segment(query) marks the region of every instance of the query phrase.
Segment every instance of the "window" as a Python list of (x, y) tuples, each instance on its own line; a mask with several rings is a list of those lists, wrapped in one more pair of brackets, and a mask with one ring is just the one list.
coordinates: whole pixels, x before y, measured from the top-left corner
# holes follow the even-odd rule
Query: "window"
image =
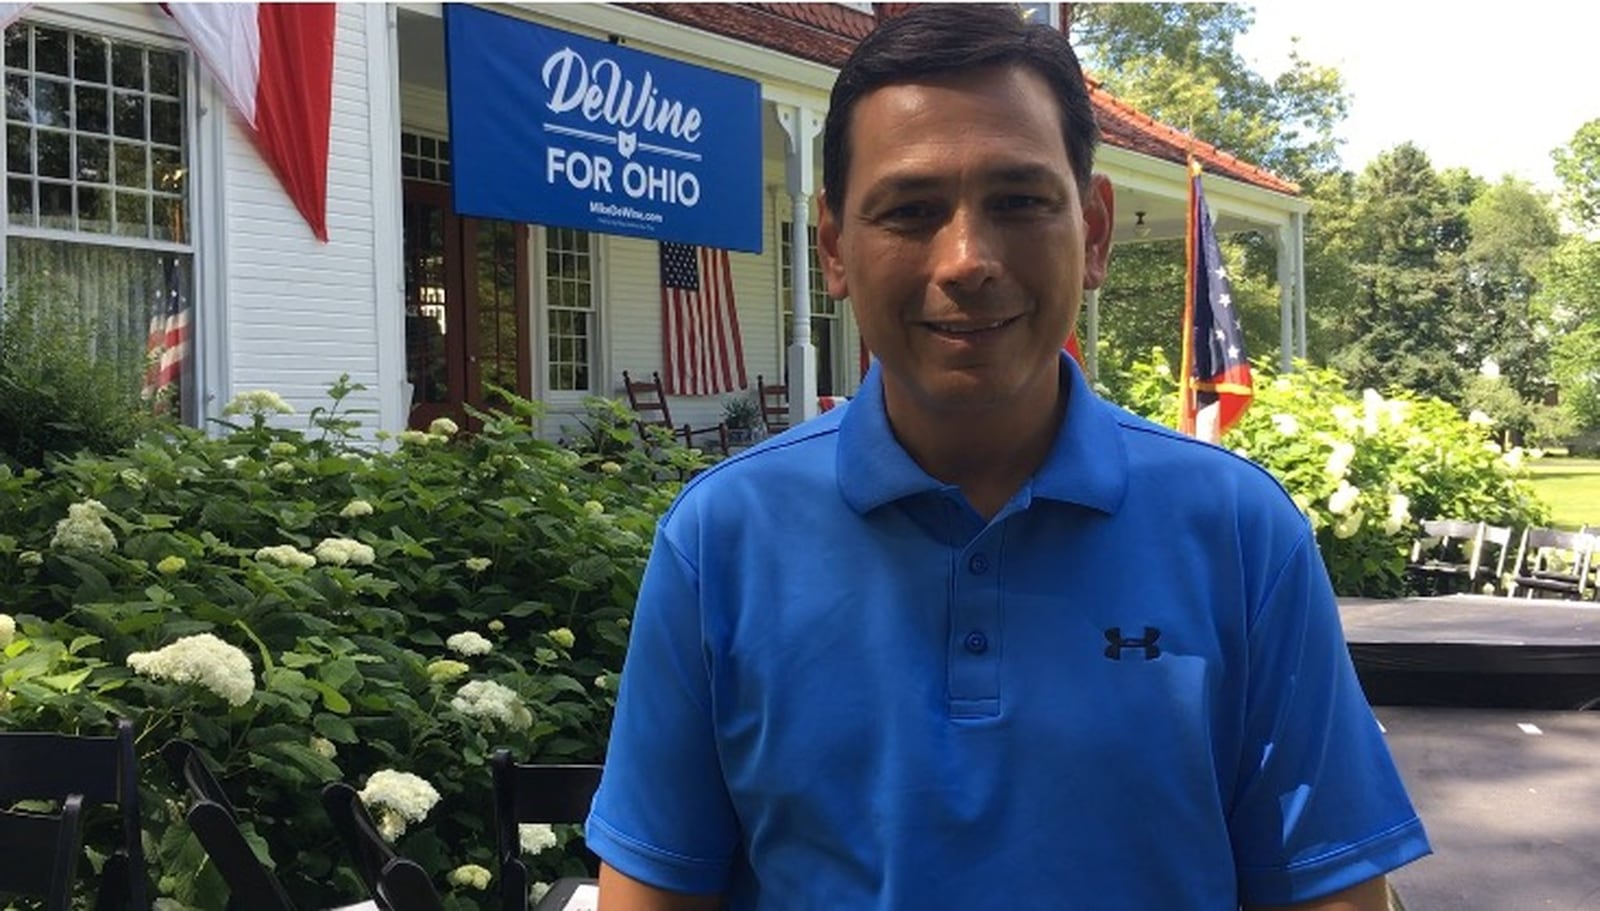
[(1060, 12), (1060, 3), (1023, 3), (1018, 5), (1024, 19), (1032, 23), (1045, 23), (1057, 29), (1061, 29)]
[(94, 331), (95, 355), (125, 366), (128, 379), (161, 409), (176, 409), (191, 422), (195, 410), (190, 320), (194, 250), (190, 220), (190, 162), (188, 57), (184, 52), (66, 28), (16, 22), (5, 29), (3, 50), (6, 105), (5, 196), (8, 287), (11, 293), (29, 293), (46, 305), (71, 305)]
[(594, 392), (596, 341), (596, 317), (593, 238), (589, 233), (573, 229), (549, 227), (545, 229), (545, 282), (548, 329), (546, 354), (548, 390), (552, 392)]
[(445, 184), (451, 184), (450, 147), (448, 140), (412, 132), (403, 131), (401, 135), (401, 161), (403, 178)]
[[(841, 304), (826, 294), (817, 247), (816, 225), (808, 225), (809, 251), (809, 283), (811, 318), (811, 341), (816, 350), (818, 395), (840, 395), (836, 387), (836, 353), (841, 350)], [(792, 271), (793, 251), (791, 222), (782, 222), (780, 226), (781, 294), (783, 305), (784, 349), (793, 343)]]

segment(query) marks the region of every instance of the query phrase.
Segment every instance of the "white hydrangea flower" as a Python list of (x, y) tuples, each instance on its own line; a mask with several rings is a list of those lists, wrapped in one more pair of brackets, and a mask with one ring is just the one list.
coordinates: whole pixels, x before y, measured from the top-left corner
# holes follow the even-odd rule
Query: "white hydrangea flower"
[(220, 464), (226, 469), (232, 471), (237, 470), (240, 465), (246, 460), (246, 456), (240, 455), (221, 460)]
[(488, 558), (484, 557), (469, 557), (464, 561), (464, 565), (467, 570), (473, 573), (480, 573), (487, 569), (492, 565), (492, 561)]
[(372, 774), (358, 795), (367, 807), (377, 811), (379, 829), (386, 839), (393, 841), (403, 834), (408, 823), (421, 822), (440, 799), (440, 794), (429, 782), (415, 774), (388, 769), (383, 769)]
[(1409, 506), (1409, 498), (1403, 494), (1395, 494), (1390, 498), (1389, 512), (1383, 527), (1386, 534), (1393, 535), (1401, 531), (1410, 519)]
[(232, 705), (239, 706), (248, 702), (254, 690), (255, 682), (251, 662), (245, 652), (210, 633), (204, 633), (181, 638), (154, 652), (136, 652), (128, 656), (127, 664), (136, 674), (182, 684), (194, 683), (214, 693)]
[(119, 472), (119, 478), (126, 486), (135, 491), (142, 490), (147, 486), (148, 482), (144, 474), (135, 469), (129, 468)]
[(609, 676), (605, 674), (601, 674), (595, 678), (593, 684), (597, 690), (605, 691), (609, 689), (610, 685), (610, 680)]
[(1355, 445), (1345, 441), (1340, 441), (1333, 444), (1325, 469), (1328, 476), (1335, 480), (1341, 480), (1347, 475), (1349, 467), (1356, 453)]
[(321, 757), (330, 760), (334, 759), (337, 754), (337, 747), (333, 742), (325, 738), (317, 736), (311, 736), (309, 742), (309, 747), (312, 752)]
[(466, 864), (456, 868), (447, 874), (447, 880), (452, 886), (483, 890), (487, 888), (491, 879), (491, 874), (489, 870), (479, 865), (473, 864)]
[(18, 564), (22, 566), (31, 566), (35, 567), (43, 565), (43, 557), (40, 552), (32, 550), (27, 550), (18, 554)]
[(1276, 413), (1271, 416), (1271, 420), (1279, 433), (1284, 436), (1295, 436), (1299, 431), (1299, 422), (1294, 415), (1286, 413)]
[(1497, 442), (1491, 441), (1487, 441), (1482, 444), (1485, 451), (1491, 454), (1498, 455), (1502, 454), (1502, 448)]
[(1524, 453), (1521, 447), (1514, 447), (1502, 456), (1502, 461), (1505, 466), (1513, 471), (1519, 470), (1523, 467)]
[(448, 683), (464, 675), (470, 671), (470, 667), (465, 663), (449, 659), (440, 659), (429, 663), (427, 667), (427, 672), (430, 679), (440, 683)]
[(277, 462), (272, 465), (270, 470), (272, 474), (281, 477), (289, 476), (295, 472), (295, 467), (292, 463), (286, 462)]
[(521, 852), (525, 854), (536, 855), (557, 845), (558, 839), (553, 827), (547, 824), (529, 824), (525, 823), (518, 826), (518, 835)]
[(11, 615), (5, 614), (0, 614), (0, 648), (4, 648), (8, 646), (13, 642), (16, 632), (16, 624), (15, 620)]
[(1377, 435), (1380, 431), (1380, 421), (1387, 410), (1387, 405), (1382, 395), (1372, 388), (1363, 389), (1363, 413), (1361, 424), (1364, 433), (1369, 436)]
[(406, 430), (397, 434), (396, 438), (402, 445), (427, 446), (439, 441), (441, 438), (422, 431)]
[(1386, 417), (1390, 426), (1399, 427), (1404, 425), (1411, 409), (1411, 402), (1399, 398), (1387, 401), (1386, 410)]
[(79, 503), (71, 504), (68, 508), (68, 517), (57, 522), (51, 544), (51, 548), (73, 550), (87, 550), (105, 552), (114, 550), (118, 544), (115, 535), (102, 519), (109, 514), (109, 510), (97, 500), (89, 499)]
[(603, 461), (600, 466), (601, 471), (606, 474), (617, 475), (622, 472), (622, 465), (613, 461)]
[(1328, 510), (1332, 515), (1341, 516), (1348, 515), (1356, 503), (1360, 493), (1359, 489), (1351, 485), (1347, 481), (1341, 480), (1339, 486), (1329, 498), (1328, 503)]
[(586, 501), (583, 505), (584, 510), (591, 515), (597, 516), (605, 513), (605, 508), (603, 504), (596, 500), (591, 499)]
[(303, 569), (315, 566), (317, 561), (316, 557), (305, 553), (292, 545), (285, 544), (259, 548), (255, 554), (255, 558), (260, 561), (269, 562), (288, 568), (298, 568)]
[(446, 646), (458, 654), (465, 656), (475, 656), (489, 653), (492, 649), (492, 642), (475, 631), (465, 631), (453, 634), (446, 639)]
[(339, 516), (345, 518), (354, 518), (372, 515), (374, 511), (372, 504), (364, 499), (353, 499), (341, 509)]
[(186, 568), (186, 561), (183, 557), (175, 555), (169, 555), (157, 563), (156, 567), (157, 571), (165, 575), (171, 575), (179, 573)]
[(279, 414), (294, 414), (295, 410), (279, 395), (272, 391), (263, 389), (240, 392), (224, 407), (223, 414), (228, 415), (245, 414), (256, 415)]
[(487, 627), (491, 632), (498, 633), (505, 631), (505, 623), (497, 618), (491, 620), (487, 623)]
[(1161, 377), (1167, 377), (1171, 376), (1171, 369), (1169, 364), (1163, 359), (1156, 361), (1154, 368), (1154, 372)]
[(1467, 420), (1469, 424), (1486, 427), (1494, 426), (1495, 420), (1484, 412), (1478, 409), (1473, 409), (1469, 414)]
[(536, 881), (529, 886), (529, 902), (536, 905), (549, 891), (551, 887), (551, 883), (544, 881)]
[(269, 453), (278, 456), (291, 456), (298, 453), (298, 447), (291, 442), (279, 440), (281, 441), (273, 441), (268, 448)]
[(470, 682), (462, 686), (451, 702), (452, 707), (470, 717), (497, 722), (513, 730), (524, 730), (532, 724), (532, 715), (515, 691), (494, 681), (481, 680)]
[(449, 437), (453, 436), (459, 432), (459, 427), (453, 420), (448, 417), (440, 417), (433, 420), (428, 427), (427, 433), (438, 436)]
[(340, 566), (349, 565), (362, 566), (374, 564), (375, 556), (373, 548), (363, 543), (347, 538), (325, 538), (314, 549), (314, 557), (322, 563)]
[(548, 632), (547, 635), (550, 641), (563, 648), (568, 649), (572, 648), (575, 643), (575, 636), (569, 628), (561, 627)]
[(1360, 421), (1356, 416), (1354, 409), (1345, 405), (1336, 405), (1331, 409), (1331, 413), (1338, 426), (1346, 433), (1352, 433), (1360, 427)]
[(1333, 531), (1336, 538), (1345, 539), (1352, 537), (1360, 530), (1363, 520), (1363, 513), (1359, 509), (1342, 518), (1342, 519), (1334, 525)]

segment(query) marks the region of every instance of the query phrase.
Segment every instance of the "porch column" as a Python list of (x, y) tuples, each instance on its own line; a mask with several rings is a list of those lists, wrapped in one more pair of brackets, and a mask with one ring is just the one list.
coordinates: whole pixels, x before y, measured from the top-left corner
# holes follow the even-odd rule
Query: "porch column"
[(1091, 383), (1098, 379), (1098, 346), (1099, 328), (1098, 289), (1085, 290), (1083, 304), (1083, 320), (1084, 324), (1083, 343), (1084, 362), (1087, 376)]
[(809, 236), (810, 204), (815, 191), (815, 165), (814, 142), (822, 127), (822, 116), (811, 109), (796, 105), (778, 104), (776, 108), (780, 125), (786, 134), (786, 162), (787, 188), (792, 200), (791, 240), (792, 342), (787, 352), (790, 422), (792, 427), (819, 414), (815, 353), (810, 337)]
[(1293, 259), (1295, 275), (1294, 287), (1295, 291), (1295, 305), (1297, 313), (1298, 355), (1303, 359), (1309, 359), (1307, 336), (1307, 305), (1304, 258), (1305, 222), (1305, 212), (1293, 212), (1291, 216), (1293, 240)]
[(1293, 359), (1296, 353), (1296, 319), (1295, 296), (1296, 274), (1294, 250), (1294, 228), (1292, 220), (1290, 224), (1276, 228), (1277, 252), (1277, 280), (1280, 291), (1280, 371), (1284, 373), (1293, 372)]

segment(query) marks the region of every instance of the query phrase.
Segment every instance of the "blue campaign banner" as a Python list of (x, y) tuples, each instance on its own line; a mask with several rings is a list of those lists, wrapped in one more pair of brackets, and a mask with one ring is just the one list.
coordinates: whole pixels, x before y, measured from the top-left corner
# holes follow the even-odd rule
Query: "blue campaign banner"
[(444, 4), (454, 204), (460, 214), (755, 252), (761, 252), (762, 153), (760, 89), (755, 82), (461, 4)]

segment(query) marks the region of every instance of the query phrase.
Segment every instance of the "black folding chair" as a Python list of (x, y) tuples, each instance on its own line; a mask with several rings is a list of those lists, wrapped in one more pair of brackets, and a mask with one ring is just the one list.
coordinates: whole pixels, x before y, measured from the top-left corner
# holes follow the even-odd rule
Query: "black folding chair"
[(1432, 595), (1453, 593), (1472, 589), (1480, 572), (1480, 562), (1485, 526), (1483, 522), (1456, 520), (1425, 520), (1420, 523), (1419, 534), (1415, 537), (1406, 568), (1407, 577), (1420, 593)]
[(380, 833), (356, 790), (345, 782), (332, 782), (324, 786), (321, 794), (324, 807), (347, 849), (357, 872), (380, 908), (386, 911), (442, 911), (442, 902), (428, 874), (417, 864), (398, 855)]
[[(528, 764), (514, 762), (508, 750), (500, 749), (491, 754), (491, 765), (494, 787), (497, 848), (501, 866), (502, 908), (506, 911), (528, 911), (529, 874), (522, 860), (518, 826), (524, 823), (575, 824), (584, 822), (601, 776), (602, 766), (590, 764)], [(586, 851), (586, 860), (591, 878), (565, 877), (557, 881), (536, 906), (536, 911), (554, 911), (563, 907), (574, 891), (583, 884), (596, 882), (592, 877), (598, 872), (598, 859)]]
[(70, 908), (79, 857), (82, 852), (82, 795), (72, 794), (62, 799), (59, 813), (47, 814), (0, 809), (0, 896), (42, 899), (44, 911), (66, 911)]
[(1598, 542), (1594, 535), (1546, 528), (1530, 528), (1524, 531), (1508, 593), (1512, 596), (1538, 597), (1547, 594), (1574, 600), (1592, 599), (1597, 595), (1591, 577), (1592, 562)]
[(81, 806), (116, 805), (120, 812), (121, 836), (102, 866), (94, 908), (99, 911), (146, 911), (150, 908), (141, 838), (137, 763), (132, 722), (119, 718), (112, 736), (95, 736), (37, 732), (0, 731), (0, 807), (8, 807), (26, 799), (66, 803), (71, 795), (80, 797)]
[(162, 756), (172, 773), (188, 791), (191, 803), (185, 818), (229, 890), (227, 911), (295, 911), (295, 906), (275, 873), (260, 860), (239, 828), (239, 814), (206, 764), (200, 751), (187, 741), (173, 740), (162, 747)]

